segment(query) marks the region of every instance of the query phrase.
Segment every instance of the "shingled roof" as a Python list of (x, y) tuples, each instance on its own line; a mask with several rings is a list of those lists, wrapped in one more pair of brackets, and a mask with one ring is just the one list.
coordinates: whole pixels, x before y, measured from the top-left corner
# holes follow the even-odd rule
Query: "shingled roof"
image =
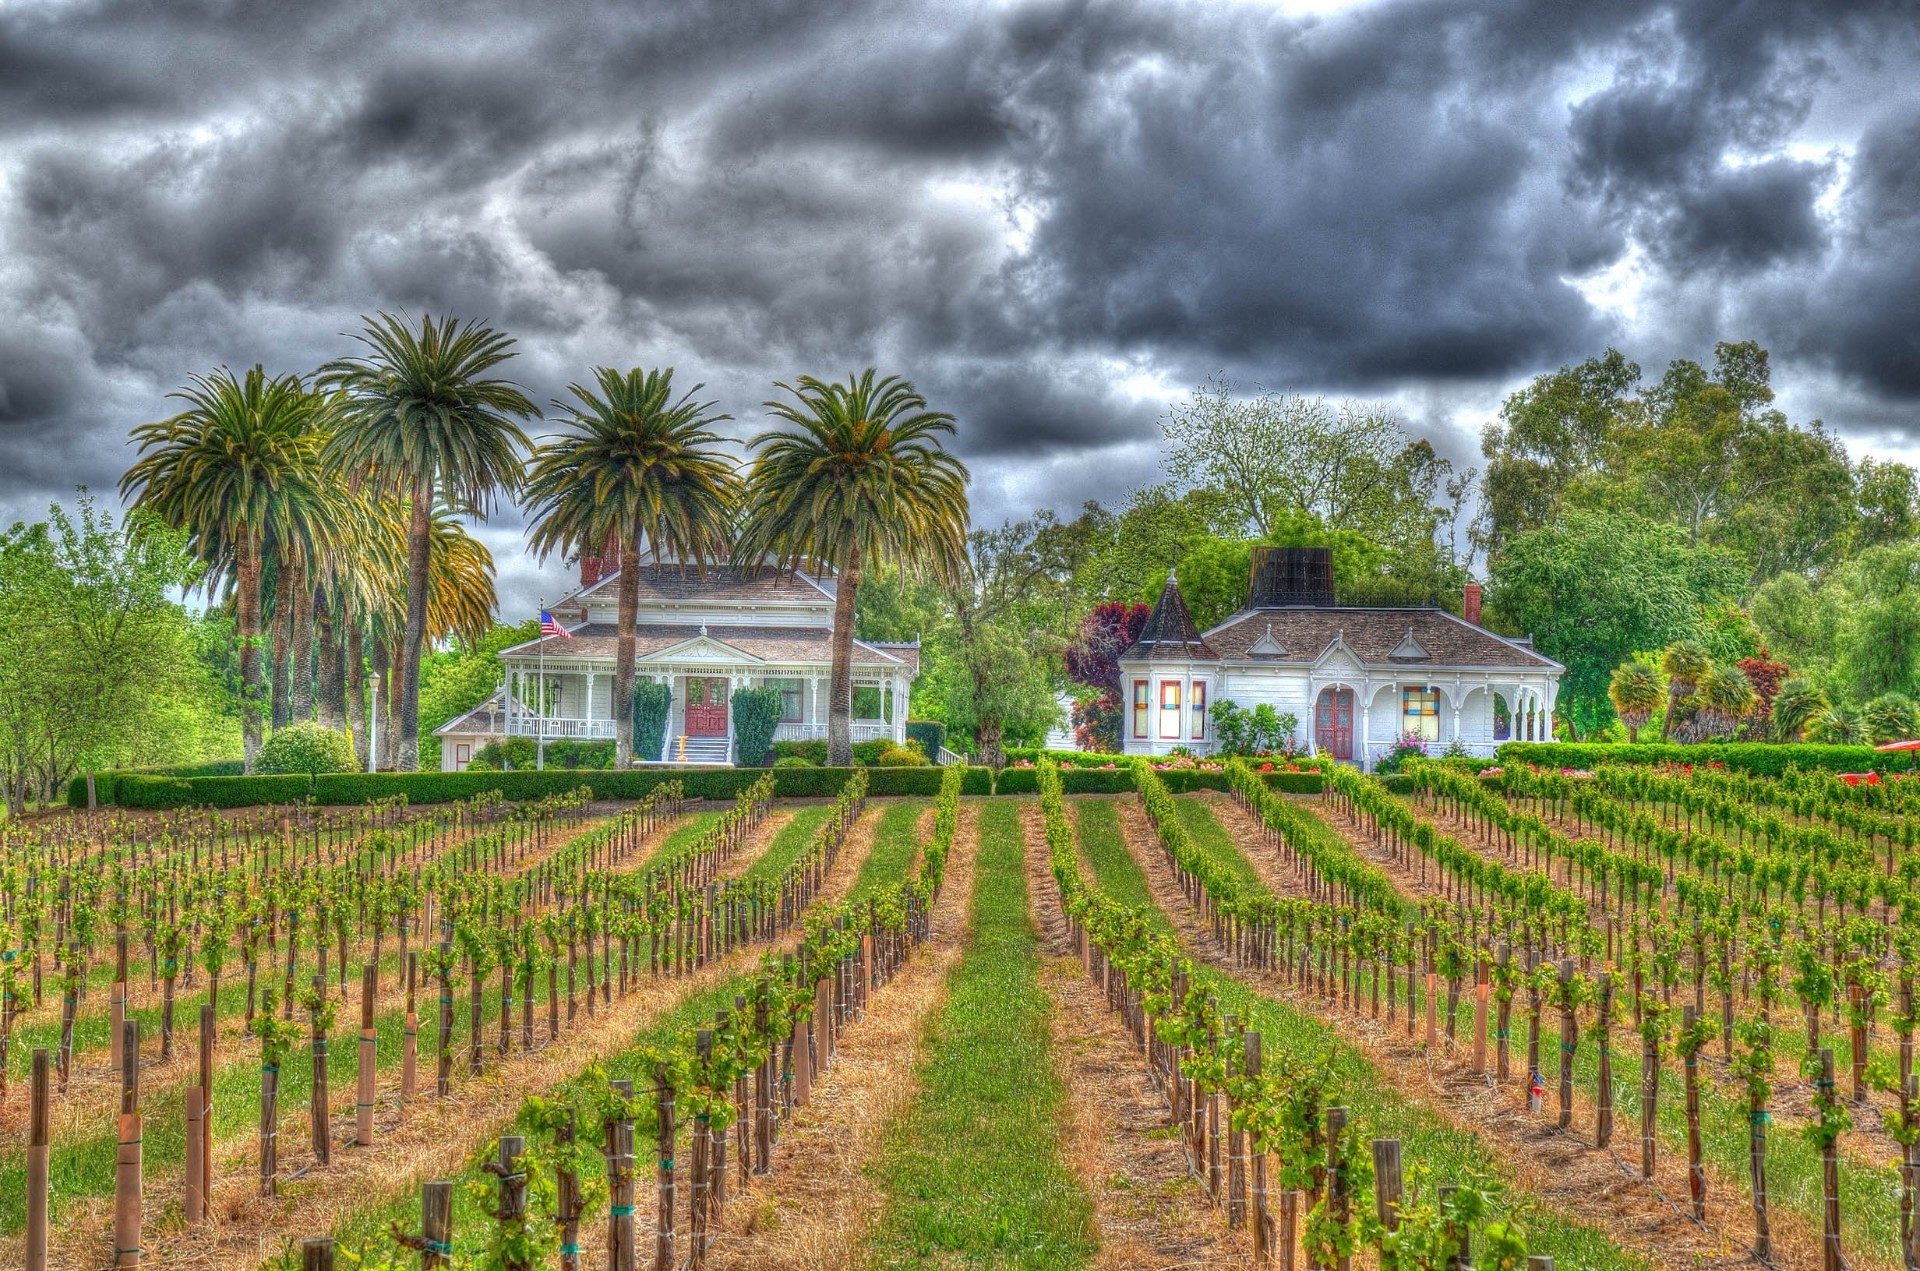
[[(768, 663), (831, 663), (831, 630), (821, 628), (716, 625), (710, 628), (685, 624), (639, 624), (635, 632), (635, 658), (643, 658), (701, 636)], [(505, 651), (516, 659), (538, 656), (543, 651), (549, 663), (557, 666), (571, 660), (605, 660), (617, 657), (618, 628), (612, 623), (591, 623), (572, 629), (571, 637), (551, 636)], [(855, 666), (897, 668), (903, 666), (919, 670), (919, 646), (853, 641), (852, 661)]]
[[(1286, 607), (1242, 610), (1205, 634), (1204, 642), (1214, 656), (1227, 660), (1257, 659), (1266, 663), (1313, 664), (1338, 637), (1364, 664), (1380, 666), (1429, 666), (1505, 668), (1548, 671), (1560, 669), (1558, 664), (1531, 650), (1437, 608), (1407, 608)], [(1285, 650), (1277, 656), (1268, 650), (1268, 635)]]
[(1131, 659), (1153, 658), (1199, 660), (1215, 660), (1218, 656), (1199, 633), (1174, 576), (1170, 575), (1138, 639), (1122, 656)]

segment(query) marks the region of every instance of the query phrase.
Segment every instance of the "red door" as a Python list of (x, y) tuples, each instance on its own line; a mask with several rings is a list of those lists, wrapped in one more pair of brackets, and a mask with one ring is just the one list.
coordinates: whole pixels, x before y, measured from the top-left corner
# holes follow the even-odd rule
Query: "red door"
[(686, 709), (686, 735), (694, 737), (726, 736), (728, 726), (726, 692), (726, 680), (722, 678), (697, 678), (688, 680), (688, 693)]
[(1353, 727), (1354, 695), (1349, 688), (1329, 688), (1322, 691), (1316, 704), (1315, 723), (1315, 746), (1327, 751), (1339, 760), (1351, 761), (1353, 757)]

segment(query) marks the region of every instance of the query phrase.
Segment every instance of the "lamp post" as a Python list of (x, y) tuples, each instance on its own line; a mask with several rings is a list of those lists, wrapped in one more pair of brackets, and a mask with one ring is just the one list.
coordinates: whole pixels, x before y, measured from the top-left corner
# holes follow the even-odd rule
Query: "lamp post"
[(379, 732), (378, 728), (380, 676), (377, 672), (371, 677), (372, 693), (372, 704), (367, 726), (368, 730), (369, 755), (368, 768), (370, 772), (378, 772), (378, 750)]

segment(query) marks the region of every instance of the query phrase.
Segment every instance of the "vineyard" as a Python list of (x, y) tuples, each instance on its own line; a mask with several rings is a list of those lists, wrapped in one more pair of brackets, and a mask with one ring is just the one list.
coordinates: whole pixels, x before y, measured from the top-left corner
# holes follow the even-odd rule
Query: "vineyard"
[(964, 771), (945, 769), (934, 795), (875, 796), (862, 769), (820, 797), (781, 798), (771, 774), (703, 800), (672, 780), (617, 802), (580, 790), (511, 802), (490, 791), (456, 803), (77, 811), (0, 830), (0, 1266), (50, 1267), (676, 1268), (895, 1265), (1634, 1268), (1920, 1266), (1920, 1082), (1912, 1071), (1920, 911), (1915, 785), (1646, 765), (1575, 771), (1414, 760), (1396, 783), (1335, 767), (1318, 794), (1284, 792), (1236, 760), (1222, 790), (1179, 789), (1141, 760), (1107, 793), (1075, 793), (1043, 754), (1029, 794), (963, 794)]

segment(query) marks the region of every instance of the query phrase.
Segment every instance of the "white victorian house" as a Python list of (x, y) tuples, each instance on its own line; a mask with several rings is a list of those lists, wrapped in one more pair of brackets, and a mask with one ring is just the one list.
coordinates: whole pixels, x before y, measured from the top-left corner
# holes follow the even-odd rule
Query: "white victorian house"
[(1532, 650), (1529, 641), (1500, 636), (1479, 625), (1480, 588), (1468, 585), (1463, 618), (1436, 607), (1342, 607), (1334, 603), (1330, 548), (1255, 548), (1247, 606), (1207, 632), (1197, 631), (1176, 580), (1170, 577), (1139, 639), (1119, 659), (1123, 688), (1123, 749), (1130, 754), (1164, 755), (1181, 746), (1200, 754), (1214, 750), (1210, 706), (1224, 700), (1250, 711), (1263, 703), (1298, 720), (1296, 735), (1303, 745), (1369, 769), (1401, 737), (1412, 734), (1438, 753), (1457, 741), (1470, 754), (1489, 758), (1502, 740), (1550, 739), (1562, 665)]
[[(784, 707), (775, 740), (826, 738), (835, 580), (770, 568), (754, 571), (666, 564), (642, 566), (635, 650), (636, 679), (666, 683), (672, 695), (661, 754), (635, 756), (640, 762), (730, 763), (733, 751), (732, 691), (740, 687), (778, 686)], [(503, 651), (504, 686), (489, 702), (435, 730), (442, 743), (442, 770), (462, 771), (481, 746), (502, 738), (609, 740), (615, 737), (612, 691), (616, 666), (618, 581), (617, 558), (582, 557), (580, 589), (549, 608), (567, 635), (550, 635)], [(919, 670), (919, 645), (855, 641), (853, 648), (853, 741), (888, 739), (904, 743), (909, 687)]]

